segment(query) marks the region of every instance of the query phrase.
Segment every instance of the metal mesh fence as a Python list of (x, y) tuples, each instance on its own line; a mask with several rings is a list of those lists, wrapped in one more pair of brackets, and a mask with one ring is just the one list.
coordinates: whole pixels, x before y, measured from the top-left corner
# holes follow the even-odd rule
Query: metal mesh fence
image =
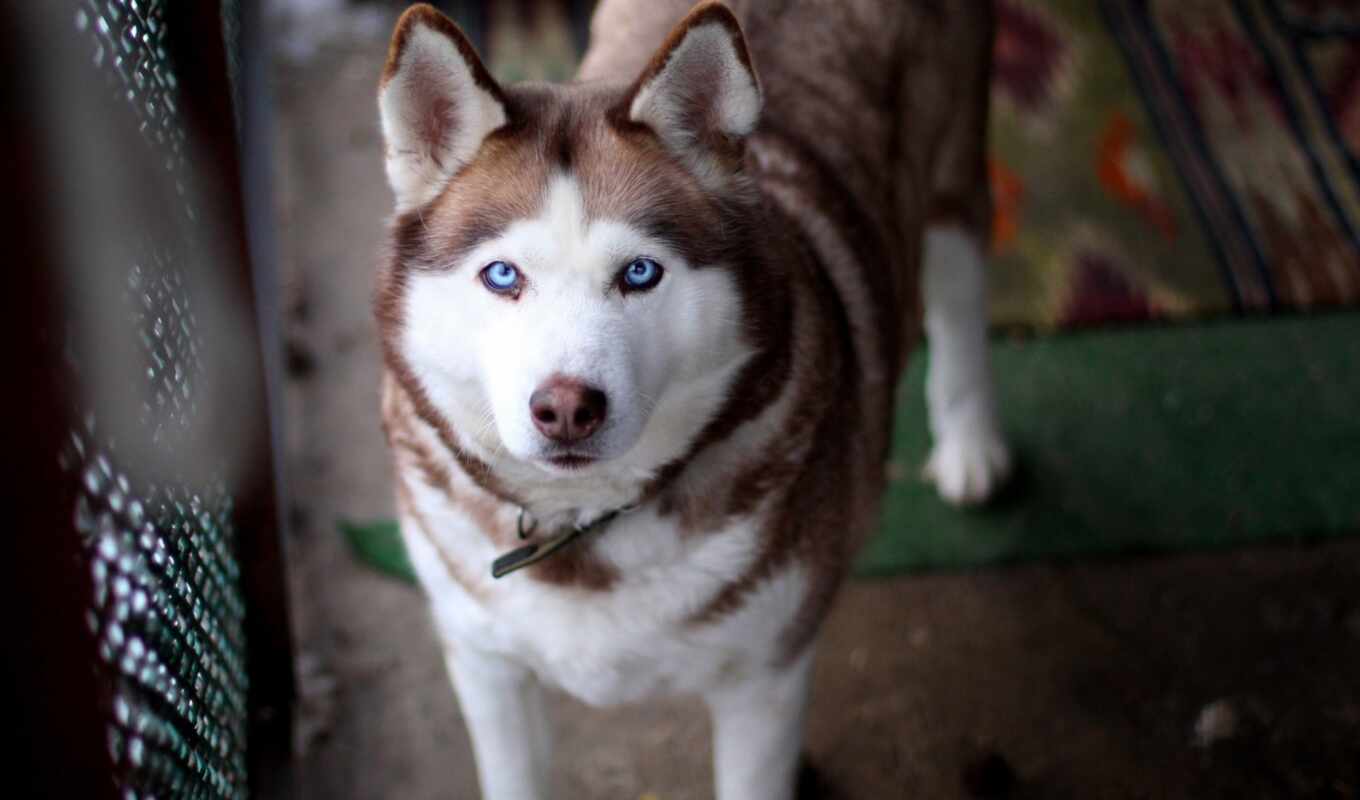
[[(232, 497), (220, 479), (203, 486), (142, 482), (122, 468), (118, 446), (99, 428), (100, 411), (91, 408), (73, 432), (62, 463), (81, 483), (72, 518), (87, 555), (93, 591), (86, 622), (98, 642), (99, 668), (110, 691), (107, 742), (114, 775), (125, 797), (243, 798), (246, 789), (245, 738), (247, 687), (243, 625), (245, 610), (235, 549)], [(128, 271), (127, 320), (144, 346), (144, 378), (149, 384), (142, 416), (144, 436), (161, 446), (169, 445), (195, 412), (196, 334), (191, 302), (172, 263), (156, 258), (149, 267), (135, 265)]]
[[(105, 687), (106, 743), (114, 782), (123, 798), (234, 798), (247, 796), (248, 687), (244, 600), (234, 501), (224, 465), (202, 464), (185, 471), (143, 469), (138, 453), (188, 451), (210, 455), (197, 445), (204, 400), (205, 329), (199, 318), (201, 284), (185, 276), (213, 261), (196, 231), (202, 210), (196, 199), (180, 77), (173, 57), (170, 0), (80, 0), (71, 4), (71, 26), (89, 42), (89, 79), (107, 87), (115, 113), (131, 114), (145, 151), (126, 155), (158, 166), (151, 173), (161, 197), (175, 197), (174, 219), (131, 231), (100, 268), (120, 273), (121, 294), (100, 299), (107, 317), (100, 336), (132, 342), (122, 369), (128, 382), (126, 397), (110, 397), (107, 391), (86, 392), (60, 461), (80, 486), (71, 516), (82, 545), (92, 588), (86, 623), (97, 642), (99, 682)], [(91, 384), (102, 341), (72, 337), (67, 365), (79, 383)], [(129, 416), (127, 397), (138, 407)]]

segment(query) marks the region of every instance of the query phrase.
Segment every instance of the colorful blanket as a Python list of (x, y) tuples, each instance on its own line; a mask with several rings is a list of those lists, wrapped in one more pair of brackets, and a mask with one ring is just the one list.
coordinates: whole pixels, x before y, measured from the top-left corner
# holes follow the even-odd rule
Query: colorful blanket
[(997, 208), (994, 235), (998, 270), (992, 308), (997, 323), (1041, 329), (1153, 318), (1342, 305), (1360, 300), (1360, 4), (1349, 0), (997, 0), (991, 172)]

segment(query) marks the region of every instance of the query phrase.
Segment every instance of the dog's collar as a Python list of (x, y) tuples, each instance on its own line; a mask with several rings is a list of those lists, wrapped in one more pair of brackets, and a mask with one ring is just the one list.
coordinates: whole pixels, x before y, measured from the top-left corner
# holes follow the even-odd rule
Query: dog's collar
[[(491, 566), (492, 577), (498, 579), (522, 568), (548, 558), (585, 534), (601, 531), (621, 515), (636, 510), (638, 502), (609, 511), (589, 522), (584, 523), (576, 522), (563, 527), (560, 531), (542, 541), (523, 545), (495, 559)], [(517, 521), (517, 534), (522, 541), (531, 537), (537, 527), (537, 519), (525, 508), (521, 506)]]

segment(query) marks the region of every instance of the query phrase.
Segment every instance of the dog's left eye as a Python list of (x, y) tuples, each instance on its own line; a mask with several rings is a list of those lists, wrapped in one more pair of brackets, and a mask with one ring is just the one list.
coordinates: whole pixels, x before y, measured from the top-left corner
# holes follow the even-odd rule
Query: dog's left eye
[(664, 273), (663, 269), (660, 264), (650, 258), (638, 258), (631, 262), (620, 274), (620, 288), (626, 291), (645, 291), (654, 288), (660, 281)]
[(485, 267), (480, 274), (481, 279), (486, 288), (498, 294), (517, 294), (521, 286), (522, 280), (522, 275), (516, 267), (504, 261), (495, 261)]

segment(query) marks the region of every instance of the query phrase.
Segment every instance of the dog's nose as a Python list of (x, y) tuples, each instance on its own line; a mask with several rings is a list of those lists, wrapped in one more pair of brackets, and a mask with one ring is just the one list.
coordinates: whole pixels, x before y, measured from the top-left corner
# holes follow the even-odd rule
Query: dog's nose
[(606, 417), (607, 399), (603, 391), (573, 379), (562, 377), (552, 377), (531, 394), (530, 411), (535, 425), (543, 435), (557, 442), (572, 443), (586, 439), (600, 427)]

